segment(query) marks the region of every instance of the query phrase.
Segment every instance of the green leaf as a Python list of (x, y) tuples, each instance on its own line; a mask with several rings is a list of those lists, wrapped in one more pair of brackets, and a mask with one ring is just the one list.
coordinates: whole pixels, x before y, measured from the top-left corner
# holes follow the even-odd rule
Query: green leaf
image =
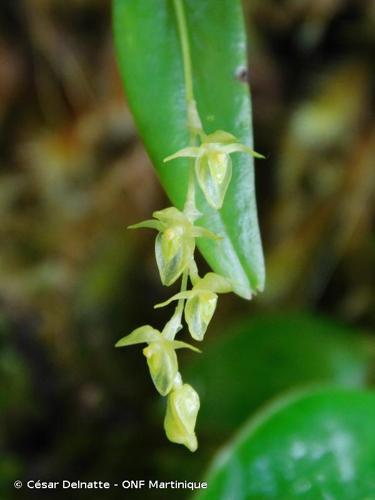
[[(182, 59), (173, 4), (172, 0), (114, 0), (114, 29), (119, 64), (127, 95), (137, 126), (163, 185), (172, 201), (181, 210), (186, 196), (189, 159), (181, 158), (165, 165), (163, 159), (189, 144)], [(185, 8), (190, 40), (195, 93), (204, 128), (208, 134), (220, 129), (234, 135), (238, 140), (252, 147), (251, 106), (247, 84), (239, 80), (235, 75), (247, 67), (246, 54), (246, 41), (240, 0), (221, 0), (219, 9), (217, 0), (185, 0)], [(236, 293), (247, 298), (264, 287), (264, 265), (257, 218), (254, 188), (253, 158), (247, 154), (237, 153), (232, 156), (233, 166), (233, 175), (226, 197), (223, 208), (218, 212), (208, 206), (200, 189), (197, 187), (198, 208), (203, 215), (198, 223), (224, 238), (219, 241), (199, 240), (198, 245), (205, 258), (215, 272), (234, 279)]]
[(375, 434), (374, 430), (375, 414), (375, 394), (371, 392), (326, 388), (284, 398), (260, 413), (248, 423), (235, 441), (229, 444), (217, 458), (207, 479), (208, 488), (196, 497), (200, 500), (290, 500), (295, 499), (316, 500), (320, 499), (361, 500), (373, 500), (375, 496)]
[[(212, 436), (217, 435), (221, 437), (227, 435), (244, 422), (249, 415), (262, 404), (282, 391), (306, 383), (327, 382), (356, 387), (364, 386), (369, 378), (373, 355), (370, 351), (368, 341), (360, 337), (360, 332), (342, 327), (335, 322), (301, 313), (296, 313), (252, 317), (226, 329), (226, 333), (205, 346), (205, 355), (193, 359), (186, 372), (186, 380), (193, 385), (202, 396), (202, 402), (199, 419), (199, 428), (206, 430)], [(371, 344), (373, 353), (375, 347)]]

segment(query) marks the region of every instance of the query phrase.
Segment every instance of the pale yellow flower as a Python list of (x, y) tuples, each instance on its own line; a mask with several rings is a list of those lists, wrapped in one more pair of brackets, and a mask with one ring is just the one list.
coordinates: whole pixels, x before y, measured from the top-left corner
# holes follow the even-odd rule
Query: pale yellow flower
[(233, 290), (231, 282), (227, 279), (215, 273), (208, 273), (202, 278), (198, 278), (191, 290), (178, 293), (165, 302), (156, 305), (155, 308), (163, 307), (176, 300), (186, 299), (185, 312), (185, 319), (188, 325), (190, 334), (195, 340), (202, 341), (208, 326), (212, 318), (216, 308), (218, 297), (217, 293), (227, 293)]
[(198, 444), (195, 432), (195, 426), (200, 404), (199, 397), (196, 391), (188, 384), (181, 384), (172, 390), (168, 397), (166, 413), (164, 424), (165, 431), (168, 438), (171, 442), (184, 445), (192, 452), (196, 451)]
[(200, 237), (204, 237), (214, 239), (218, 239), (218, 237), (203, 227), (196, 226), (189, 220), (185, 214), (174, 207), (170, 207), (153, 213), (155, 220), (147, 220), (137, 224), (130, 226), (130, 228), (151, 228), (159, 231), (155, 243), (155, 251), (156, 259), (162, 283), (167, 286), (173, 284), (189, 266), (193, 258), (195, 247), (195, 238)]
[(175, 349), (186, 348), (199, 352), (195, 347), (184, 342), (173, 340), (167, 340), (160, 332), (149, 325), (145, 325), (136, 329), (131, 333), (121, 339), (116, 343), (116, 347), (122, 347), (144, 343), (148, 343), (148, 347), (143, 349), (143, 353), (146, 357), (152, 380), (156, 388), (161, 395), (165, 396), (171, 391), (174, 384), (175, 378), (178, 372), (178, 363)]
[(218, 209), (222, 207), (225, 195), (231, 179), (232, 173), (232, 162), (229, 154), (237, 152), (247, 153), (258, 158), (265, 158), (249, 147), (241, 143), (231, 134), (220, 130), (204, 136), (200, 146), (193, 146), (184, 148), (164, 159), (164, 163), (180, 157), (190, 157), (195, 158), (195, 172), (197, 180), (204, 194), (207, 201), (213, 208)]

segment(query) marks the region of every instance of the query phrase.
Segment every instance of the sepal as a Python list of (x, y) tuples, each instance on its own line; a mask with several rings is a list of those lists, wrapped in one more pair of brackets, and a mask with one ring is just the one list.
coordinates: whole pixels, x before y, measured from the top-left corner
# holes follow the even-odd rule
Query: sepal
[(174, 380), (178, 371), (178, 362), (174, 347), (171, 342), (165, 341), (158, 342), (154, 342), (144, 349), (143, 348), (143, 353), (146, 358), (152, 380), (157, 390), (162, 396), (166, 396), (171, 390), (173, 386)]
[(154, 342), (160, 340), (160, 332), (149, 325), (145, 325), (136, 329), (128, 335), (120, 339), (115, 345), (115, 347), (124, 347), (144, 343), (149, 343)]

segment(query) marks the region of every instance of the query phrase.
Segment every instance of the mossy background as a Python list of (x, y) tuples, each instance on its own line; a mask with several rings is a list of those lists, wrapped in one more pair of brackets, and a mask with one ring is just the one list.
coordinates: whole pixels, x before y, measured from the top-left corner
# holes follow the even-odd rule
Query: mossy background
[[(111, 29), (111, 1), (87, 0), (3, 0), (0, 12), (0, 378), (0, 500), (32, 497), (30, 490), (13, 491), (14, 479), (64, 480), (181, 479), (199, 480), (216, 450), (257, 408), (283, 390), (321, 379), (353, 385), (371, 385), (374, 379), (373, 363), (375, 319), (374, 154), (375, 150), (374, 97), (371, 92), (374, 82), (375, 10), (372, 2), (314, 1), (249, 1), (244, 3), (249, 35), (249, 81), (252, 94), (256, 149), (268, 157), (256, 166), (258, 207), (266, 257), (267, 283), (266, 292), (249, 303), (234, 296), (222, 296), (199, 361), (194, 353), (181, 354), (182, 371), (201, 388), (202, 416), (197, 428), (201, 446), (195, 455), (166, 441), (162, 428), (163, 408), (149, 378), (140, 349), (115, 350), (114, 341), (144, 323), (161, 326), (169, 311), (152, 309), (171, 292), (160, 285), (153, 253), (153, 231), (128, 232), (125, 227), (168, 205), (133, 125), (116, 66)], [(189, 491), (76, 492), (75, 498), (188, 498)], [(253, 371), (238, 372), (237, 346), (249, 356), (241, 362)], [(217, 399), (204, 392), (205, 383), (217, 389)], [(66, 492), (56, 491), (52, 497), (66, 498)], [(218, 399), (230, 402), (230, 406), (217, 404)], [(331, 353), (342, 352), (339, 360)]]

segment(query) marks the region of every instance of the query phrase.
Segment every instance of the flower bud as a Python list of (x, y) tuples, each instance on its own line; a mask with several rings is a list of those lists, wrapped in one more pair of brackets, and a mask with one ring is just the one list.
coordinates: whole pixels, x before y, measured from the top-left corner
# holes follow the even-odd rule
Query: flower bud
[(166, 415), (164, 422), (164, 426), (167, 437), (172, 442), (185, 445), (192, 452), (196, 451), (198, 445), (196, 436), (194, 431), (200, 404), (197, 392), (187, 383), (175, 388), (169, 395), (167, 403)]

